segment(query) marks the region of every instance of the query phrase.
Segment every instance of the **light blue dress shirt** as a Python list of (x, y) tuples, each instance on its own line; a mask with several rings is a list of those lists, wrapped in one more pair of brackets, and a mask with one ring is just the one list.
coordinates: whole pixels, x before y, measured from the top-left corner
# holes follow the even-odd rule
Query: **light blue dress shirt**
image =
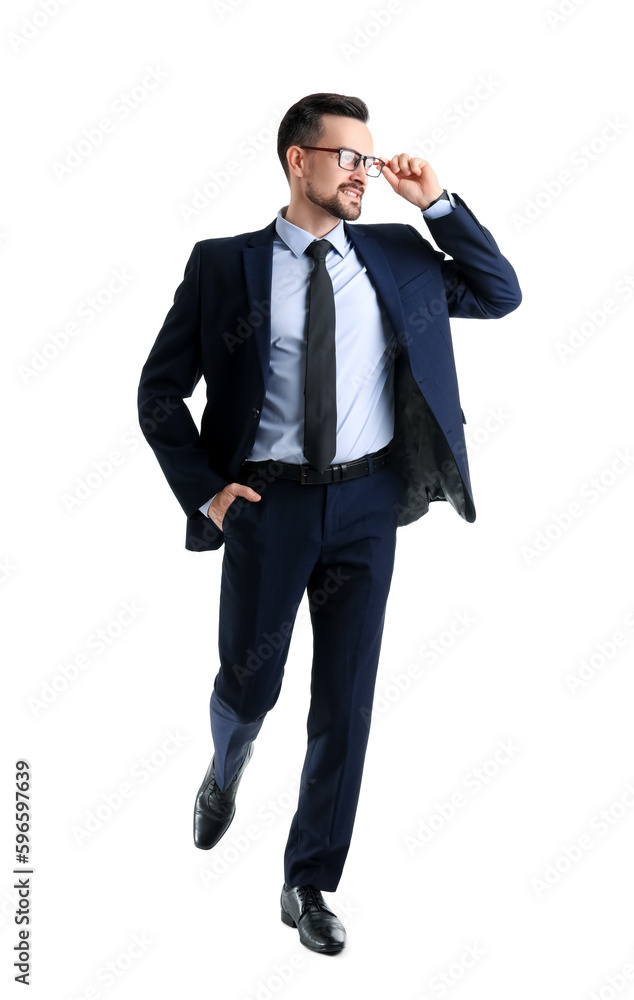
[[(324, 237), (333, 245), (326, 258), (326, 265), (333, 284), (336, 316), (336, 383), (337, 417), (336, 451), (332, 464), (352, 461), (383, 448), (392, 439), (394, 428), (394, 360), (392, 327), (379, 301), (366, 269), (345, 233), (343, 219)], [(271, 339), (268, 383), (252, 451), (245, 457), (252, 461), (275, 460), (303, 465), (304, 387), (306, 356), (305, 334), (308, 302), (307, 290), (314, 261), (304, 253), (308, 245), (319, 238), (284, 219), (287, 205), (277, 213), (273, 249), (271, 301)], [(450, 201), (443, 199), (421, 213), (429, 219), (452, 212), (456, 203), (448, 191)], [(198, 509), (206, 515), (213, 497)]]

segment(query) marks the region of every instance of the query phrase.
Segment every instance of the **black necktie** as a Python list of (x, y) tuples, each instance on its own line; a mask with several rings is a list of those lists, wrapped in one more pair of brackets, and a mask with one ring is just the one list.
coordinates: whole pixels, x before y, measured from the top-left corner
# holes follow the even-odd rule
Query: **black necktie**
[(304, 454), (307, 462), (323, 472), (331, 463), (336, 451), (336, 431), (337, 423), (336, 398), (335, 304), (332, 282), (325, 263), (326, 256), (332, 245), (328, 240), (322, 239), (310, 243), (304, 252), (315, 260), (310, 279), (306, 359)]

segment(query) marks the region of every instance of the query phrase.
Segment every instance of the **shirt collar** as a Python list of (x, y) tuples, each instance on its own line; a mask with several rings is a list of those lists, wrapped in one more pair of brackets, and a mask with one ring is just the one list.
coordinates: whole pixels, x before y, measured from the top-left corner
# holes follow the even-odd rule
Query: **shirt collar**
[[(277, 214), (275, 228), (279, 237), (298, 258), (304, 253), (308, 245), (317, 238), (313, 234), (287, 221), (282, 214), (288, 207), (288, 205), (280, 209)], [(329, 241), (343, 258), (345, 254), (347, 239), (344, 228), (344, 220), (340, 219), (334, 229), (323, 237)]]

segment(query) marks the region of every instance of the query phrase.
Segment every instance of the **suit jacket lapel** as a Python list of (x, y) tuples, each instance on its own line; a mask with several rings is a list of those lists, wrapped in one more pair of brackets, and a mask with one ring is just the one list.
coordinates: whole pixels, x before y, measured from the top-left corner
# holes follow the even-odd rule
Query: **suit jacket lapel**
[(265, 389), (267, 384), (270, 358), (271, 326), (271, 299), (273, 242), (275, 234), (275, 219), (268, 226), (252, 235), (243, 251), (243, 258), (248, 304), (248, 313), (244, 320), (250, 324), (249, 315), (263, 317), (260, 325), (253, 324), (255, 345)]

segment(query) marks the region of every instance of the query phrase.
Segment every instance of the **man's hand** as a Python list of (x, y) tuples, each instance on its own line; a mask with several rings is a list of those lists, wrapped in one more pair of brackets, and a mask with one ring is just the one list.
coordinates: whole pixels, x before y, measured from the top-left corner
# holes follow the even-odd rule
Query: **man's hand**
[(439, 184), (436, 174), (427, 161), (419, 157), (411, 157), (405, 153), (390, 158), (380, 157), (385, 163), (382, 174), (398, 194), (422, 210), (426, 209), (432, 201), (442, 195), (443, 189)]
[(230, 483), (215, 496), (208, 507), (208, 516), (212, 519), (216, 526), (222, 530), (222, 524), (227, 510), (238, 496), (244, 496), (247, 500), (256, 502), (260, 500), (261, 496), (248, 486), (238, 483)]

